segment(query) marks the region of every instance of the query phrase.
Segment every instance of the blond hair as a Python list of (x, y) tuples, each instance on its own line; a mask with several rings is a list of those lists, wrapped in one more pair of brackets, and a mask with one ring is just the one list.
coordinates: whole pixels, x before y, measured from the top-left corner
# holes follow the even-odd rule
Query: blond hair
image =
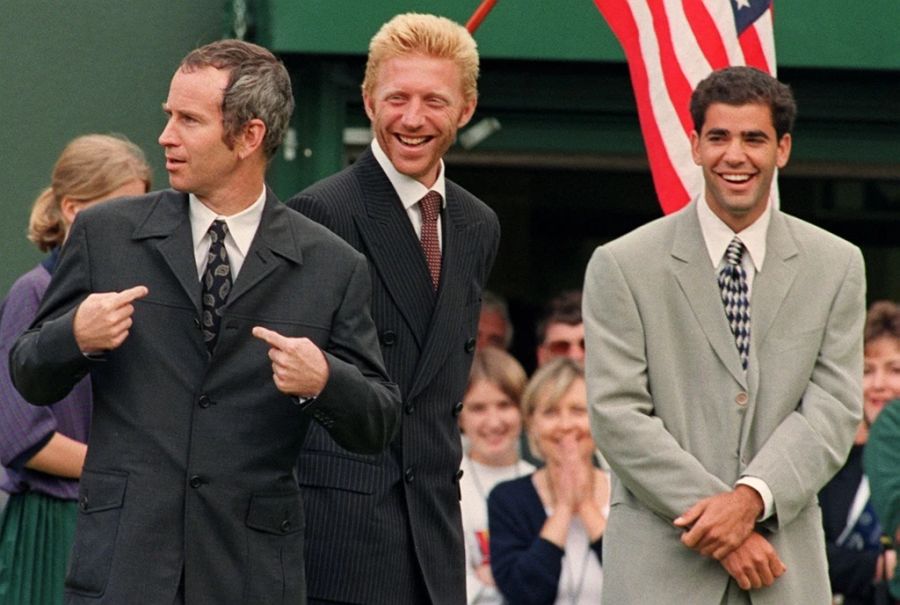
[(377, 84), (381, 64), (388, 59), (406, 55), (419, 54), (435, 58), (450, 59), (458, 66), (462, 81), (463, 95), (466, 101), (477, 99), (477, 80), (479, 73), (479, 59), (476, 42), (465, 28), (452, 20), (434, 15), (414, 13), (407, 13), (396, 16), (382, 26), (371, 40), (362, 90), (365, 95), (371, 96)]
[(560, 401), (574, 384), (579, 380), (584, 380), (584, 369), (579, 363), (567, 357), (559, 357), (552, 360), (538, 369), (526, 386), (522, 397), (521, 406), (522, 414), (528, 428), (527, 432), (529, 447), (533, 455), (540, 459), (544, 458), (540, 451), (530, 429), (531, 420), (539, 406), (548, 406), (553, 405)]
[(88, 202), (104, 196), (135, 179), (141, 180), (149, 191), (151, 180), (150, 169), (140, 148), (123, 137), (116, 135), (89, 134), (75, 138), (65, 147), (53, 169), (50, 186), (41, 193), (33, 204), (28, 227), (28, 239), (45, 252), (64, 243), (69, 226), (62, 213), (62, 200), (67, 197), (78, 202)]
[(477, 382), (486, 382), (494, 385), (518, 407), (527, 379), (526, 374), (520, 363), (509, 353), (494, 347), (488, 347), (479, 350), (475, 353), (470, 371), (467, 390), (472, 388)]

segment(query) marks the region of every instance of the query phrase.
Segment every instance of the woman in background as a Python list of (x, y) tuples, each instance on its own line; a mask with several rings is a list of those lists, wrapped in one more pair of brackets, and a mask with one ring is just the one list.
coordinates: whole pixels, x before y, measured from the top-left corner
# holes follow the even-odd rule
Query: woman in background
[(896, 552), (883, 548), (880, 538), (884, 530), (870, 500), (870, 487), (868, 477), (863, 471), (864, 449), (868, 448), (869, 430), (887, 403), (900, 395), (900, 307), (889, 300), (872, 303), (867, 315), (864, 333), (863, 417), (846, 463), (818, 495), (822, 511), (831, 586), (837, 602), (843, 605), (879, 605), (887, 602), (887, 587), (885, 581), (894, 576), (896, 564)]
[(526, 375), (522, 367), (511, 355), (497, 348), (487, 347), (477, 351), (474, 357), (459, 419), (460, 428), (469, 445), (462, 462), (463, 475), (460, 481), (462, 518), (466, 549), (467, 601), (469, 605), (502, 604), (504, 599), (496, 588), (490, 568), (487, 510), (487, 498), (494, 486), (500, 482), (532, 474), (534, 466), (519, 458), (518, 444), (522, 428), (522, 419), (519, 404), (526, 381)]
[(0, 461), (7, 470), (7, 480), (1, 487), (11, 495), (0, 521), (0, 603), (52, 605), (63, 601), (63, 584), (74, 531), (77, 508), (78, 484), (86, 453), (91, 414), (91, 388), (88, 380), (82, 380), (69, 395), (52, 406), (42, 407), (32, 406), (22, 399), (11, 383), (8, 364), (9, 351), (18, 336), (28, 328), (35, 316), (42, 297), (48, 286), (70, 226), (79, 212), (93, 204), (113, 198), (146, 193), (150, 186), (150, 170), (140, 149), (126, 140), (112, 136), (93, 134), (76, 138), (66, 146), (54, 167), (50, 186), (35, 200), (29, 221), (28, 238), (49, 256), (14, 283), (0, 309)]
[(546, 465), (531, 475), (499, 484), (490, 495), (488, 503), (492, 571), (498, 587), (508, 602), (518, 605), (581, 604), (598, 604), (602, 587), (601, 544), (606, 525), (609, 499), (609, 477), (594, 465), (594, 443), (590, 432), (584, 371), (578, 363), (567, 358), (557, 358), (538, 370), (524, 390), (522, 407), (532, 451), (542, 457)]

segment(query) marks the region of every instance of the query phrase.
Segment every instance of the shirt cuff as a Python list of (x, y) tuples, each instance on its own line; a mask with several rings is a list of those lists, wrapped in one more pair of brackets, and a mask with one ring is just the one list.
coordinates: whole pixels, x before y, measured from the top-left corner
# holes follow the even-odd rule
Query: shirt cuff
[(760, 496), (763, 502), (764, 508), (763, 512), (757, 520), (762, 521), (766, 520), (774, 514), (774, 499), (771, 490), (764, 480), (759, 478), (750, 476), (746, 476), (739, 479), (736, 484), (739, 485), (745, 485), (755, 490)]

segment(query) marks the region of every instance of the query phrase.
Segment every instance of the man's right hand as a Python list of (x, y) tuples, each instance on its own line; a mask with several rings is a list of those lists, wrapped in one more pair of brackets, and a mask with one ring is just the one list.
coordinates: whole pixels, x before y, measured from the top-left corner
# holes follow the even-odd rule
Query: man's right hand
[(95, 293), (88, 296), (77, 308), (73, 322), (74, 336), (81, 351), (88, 354), (116, 349), (125, 341), (132, 325), (132, 316), (134, 312), (133, 302), (147, 295), (149, 291), (146, 286), (136, 286), (119, 292)]
[(722, 565), (743, 590), (757, 589), (770, 586), (785, 572), (786, 568), (773, 547), (762, 535), (754, 530), (744, 542), (720, 561)]

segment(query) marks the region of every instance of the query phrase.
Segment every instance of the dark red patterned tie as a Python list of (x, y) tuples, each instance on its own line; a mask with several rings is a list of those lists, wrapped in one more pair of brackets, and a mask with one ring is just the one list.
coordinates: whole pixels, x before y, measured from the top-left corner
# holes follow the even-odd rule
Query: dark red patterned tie
[(441, 204), (441, 195), (434, 191), (429, 191), (419, 202), (422, 214), (421, 243), (431, 275), (433, 288), (436, 292), (440, 280), (441, 264), (441, 251), (438, 238), (437, 221), (440, 214)]

